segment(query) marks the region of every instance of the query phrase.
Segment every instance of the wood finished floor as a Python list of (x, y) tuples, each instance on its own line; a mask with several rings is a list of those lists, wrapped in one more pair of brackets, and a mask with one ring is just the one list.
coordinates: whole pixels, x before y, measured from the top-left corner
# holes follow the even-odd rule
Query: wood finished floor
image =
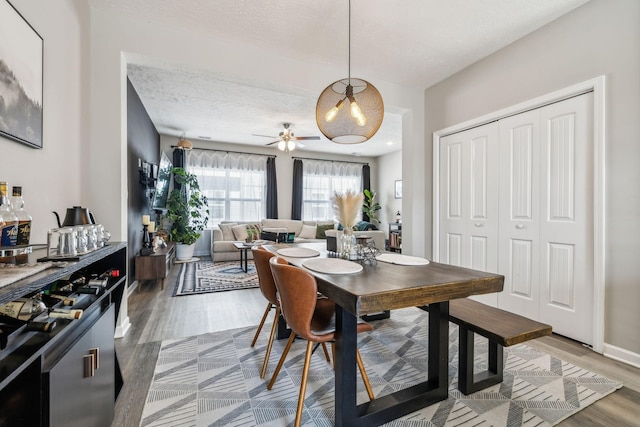
[[(142, 411), (162, 340), (236, 328), (258, 324), (266, 306), (266, 302), (258, 289), (231, 291), (191, 296), (171, 297), (180, 265), (175, 265), (166, 281), (165, 289), (161, 291), (159, 283), (145, 282), (129, 298), (129, 315), (132, 326), (125, 337), (116, 340), (116, 349), (124, 378), (125, 384), (116, 404), (114, 427), (130, 427), (139, 426)], [(569, 339), (554, 335), (529, 342), (527, 344), (581, 367), (594, 371), (624, 383), (624, 387), (581, 411), (558, 425), (563, 427), (592, 426), (640, 427), (640, 369), (604, 357)]]

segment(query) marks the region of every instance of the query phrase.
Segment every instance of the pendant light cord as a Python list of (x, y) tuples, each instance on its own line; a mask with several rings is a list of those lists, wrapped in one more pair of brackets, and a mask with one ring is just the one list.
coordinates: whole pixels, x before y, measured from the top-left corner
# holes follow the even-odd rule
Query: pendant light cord
[(350, 67), (351, 53), (351, 0), (349, 0), (348, 3), (348, 83), (350, 86), (350, 75), (351, 65)]

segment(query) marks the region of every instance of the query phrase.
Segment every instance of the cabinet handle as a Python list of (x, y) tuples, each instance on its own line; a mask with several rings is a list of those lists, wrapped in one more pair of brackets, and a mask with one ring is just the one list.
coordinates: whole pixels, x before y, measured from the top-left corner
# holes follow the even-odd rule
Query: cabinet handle
[(99, 348), (93, 348), (89, 350), (90, 355), (92, 355), (94, 359), (94, 363), (93, 365), (95, 370), (99, 369)]
[(516, 229), (523, 229), (525, 228), (523, 224), (517, 224), (516, 227)]
[(84, 369), (84, 376), (85, 378), (92, 377), (95, 375), (94, 364), (94, 357), (93, 353), (88, 355), (84, 355), (83, 357)]
[(483, 224), (479, 222), (478, 222), (473, 225), (476, 227), (483, 227)]

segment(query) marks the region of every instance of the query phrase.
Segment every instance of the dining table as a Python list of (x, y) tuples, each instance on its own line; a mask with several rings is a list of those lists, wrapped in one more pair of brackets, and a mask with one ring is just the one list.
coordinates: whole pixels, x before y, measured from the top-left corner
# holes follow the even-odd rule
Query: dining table
[[(341, 268), (324, 270), (313, 267), (310, 259), (330, 258), (337, 254), (326, 251), (326, 243), (266, 244), (266, 249), (284, 257), (290, 264), (306, 269), (316, 278), (318, 291), (336, 303), (335, 365), (335, 423), (336, 427), (371, 426), (380, 425), (446, 399), (448, 395), (449, 327), (449, 300), (502, 291), (505, 276), (426, 260), (421, 258), (396, 254), (390, 261), (362, 262), (350, 261), (362, 268), (345, 269)], [(357, 319), (362, 316), (401, 308), (426, 306), (428, 313), (428, 359), (426, 376), (423, 382), (382, 396), (378, 396), (373, 400), (358, 404), (356, 379)], [(314, 257), (292, 256), (282, 256), (296, 253), (282, 248), (307, 248), (307, 256), (313, 250)], [(344, 264), (343, 260), (336, 259), (336, 266)]]

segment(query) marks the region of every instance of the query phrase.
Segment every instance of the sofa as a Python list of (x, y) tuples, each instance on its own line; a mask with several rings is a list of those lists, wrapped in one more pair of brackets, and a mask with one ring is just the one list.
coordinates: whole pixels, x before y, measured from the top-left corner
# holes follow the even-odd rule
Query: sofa
[[(332, 221), (307, 221), (284, 219), (264, 219), (260, 221), (222, 221), (219, 226), (212, 228), (211, 249), (211, 257), (214, 262), (223, 261), (232, 261), (240, 259), (240, 252), (233, 244), (234, 242), (259, 239), (260, 231), (277, 232), (294, 232), (294, 243), (313, 242), (326, 242), (325, 231), (337, 229), (338, 225)], [(368, 230), (366, 231), (354, 231), (355, 235), (366, 235), (372, 237), (378, 249), (383, 250), (385, 246), (385, 235), (383, 230)], [(252, 257), (250, 250), (248, 254), (251, 259)]]

